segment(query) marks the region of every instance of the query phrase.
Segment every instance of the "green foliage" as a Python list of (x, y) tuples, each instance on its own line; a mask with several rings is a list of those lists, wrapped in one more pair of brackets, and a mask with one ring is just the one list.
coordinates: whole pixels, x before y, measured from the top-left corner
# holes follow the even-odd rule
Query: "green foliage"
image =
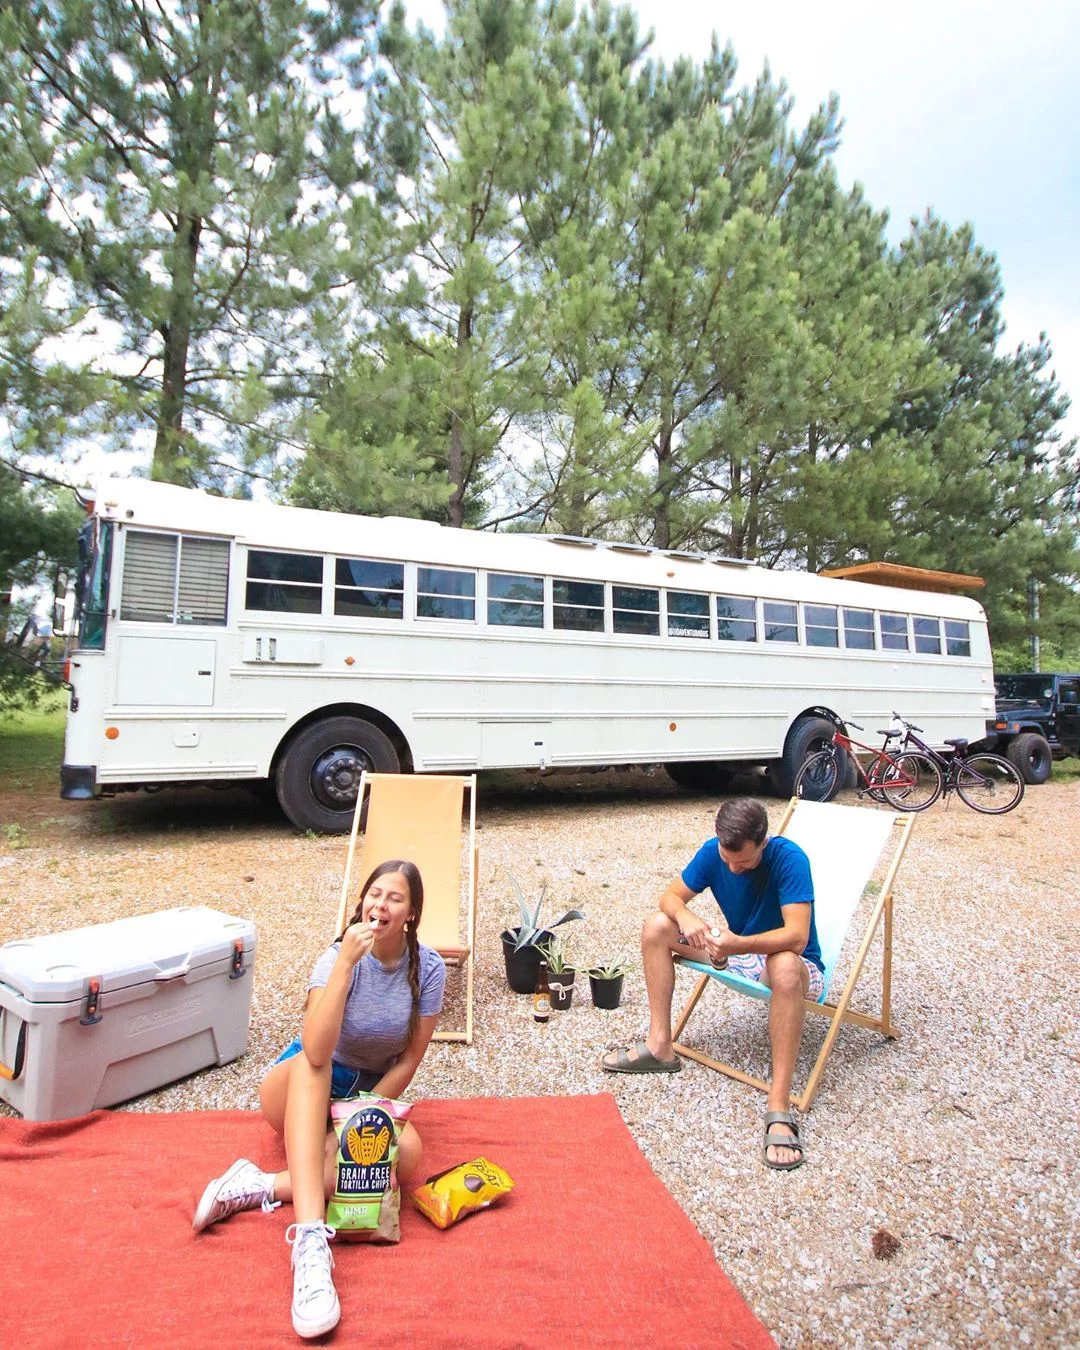
[(547, 886), (542, 886), (535, 905), (528, 903), (520, 886), (515, 877), (508, 872), (506, 874), (514, 889), (519, 908), (520, 922), (517, 928), (507, 930), (515, 939), (514, 951), (517, 951), (528, 945), (535, 945), (537, 939), (541, 934), (570, 921), (585, 918), (584, 914), (575, 908), (567, 910), (557, 917), (550, 919), (541, 917)]
[(634, 969), (635, 963), (626, 953), (620, 953), (612, 957), (606, 958), (590, 967), (587, 972), (590, 977), (599, 980), (612, 980), (624, 975)]
[(362, 164), (342, 116), (318, 95), (332, 80), (363, 66), (363, 41), (376, 6), (355, 0), (216, 0), (215, 4), (147, 6), (135, 0), (22, 0), (0, 6), (0, 62), (7, 134), (0, 170), (7, 203), (2, 245), (50, 277), (80, 335), (115, 343), (101, 395), (116, 444), (136, 430), (154, 429), (154, 476), (184, 484), (260, 457), (275, 444), (275, 406), (304, 395), (306, 334), (314, 323), (332, 327), (333, 291), (358, 268), (356, 248), (341, 248), (341, 212), (363, 215)]
[[(58, 601), (64, 595), (76, 561), (76, 537), (82, 514), (70, 492), (28, 484), (21, 476), (0, 462), (0, 714), (12, 708), (35, 705), (52, 686), (40, 671), (40, 662), (52, 655), (45, 639), (38, 637), (30, 614), (46, 590)], [(14, 598), (14, 588), (22, 588), (18, 601)]]
[[(274, 490), (300, 505), (624, 539), (816, 570), (874, 559), (980, 574), (998, 659), (1012, 661), (1030, 632), (1029, 581), (1039, 582), (1039, 632), (1049, 651), (1074, 652), (1080, 640), (1077, 445), (1060, 434), (1068, 402), (1053, 377), (1050, 343), (1005, 348), (1000, 270), (968, 224), (953, 228), (928, 213), (896, 248), (862, 189), (842, 190), (831, 161), (842, 126), (836, 98), (796, 124), (788, 88), (768, 71), (741, 83), (735, 53), (715, 42), (701, 60), (653, 61), (631, 10), (550, 0), (448, 0), (443, 34), (407, 25), (403, 8), (351, 0), (235, 0), (150, 7), (128, 0), (0, 0), (0, 70), (6, 131), (0, 142), (0, 372), (8, 460), (94, 441), (117, 447), (153, 433), (155, 476), (236, 490), (235, 473), (265, 474)], [(71, 356), (89, 336), (113, 348), (92, 370)]]

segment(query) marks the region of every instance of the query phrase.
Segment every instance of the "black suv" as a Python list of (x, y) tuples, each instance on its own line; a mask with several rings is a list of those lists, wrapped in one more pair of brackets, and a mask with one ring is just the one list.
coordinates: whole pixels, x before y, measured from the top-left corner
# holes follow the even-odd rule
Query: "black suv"
[(1049, 779), (1053, 759), (1080, 755), (1080, 674), (1025, 673), (999, 676), (995, 679), (996, 693), (996, 718), (987, 722), (987, 747), (1005, 755), (1019, 770), (1027, 783), (1038, 784)]

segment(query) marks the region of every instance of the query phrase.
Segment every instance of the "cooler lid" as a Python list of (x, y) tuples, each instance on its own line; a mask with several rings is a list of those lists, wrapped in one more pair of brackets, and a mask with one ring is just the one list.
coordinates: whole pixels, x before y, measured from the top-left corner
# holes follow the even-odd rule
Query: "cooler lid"
[(232, 955), (235, 940), (243, 940), (245, 954), (254, 952), (256, 943), (255, 923), (201, 905), (170, 909), (23, 940), (14, 940), (0, 946), (0, 980), (34, 1004), (76, 1001), (85, 994), (88, 979), (100, 978), (102, 994), (143, 983), (169, 980)]

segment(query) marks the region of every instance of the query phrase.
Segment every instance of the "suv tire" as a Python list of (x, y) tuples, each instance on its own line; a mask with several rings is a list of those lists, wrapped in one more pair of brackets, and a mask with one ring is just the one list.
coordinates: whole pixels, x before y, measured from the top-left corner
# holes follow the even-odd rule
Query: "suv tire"
[(1006, 757), (1017, 769), (1026, 783), (1036, 785), (1043, 784), (1049, 779), (1052, 769), (1052, 754), (1048, 741), (1040, 734), (1033, 732), (1024, 732), (1011, 739), (1005, 750)]

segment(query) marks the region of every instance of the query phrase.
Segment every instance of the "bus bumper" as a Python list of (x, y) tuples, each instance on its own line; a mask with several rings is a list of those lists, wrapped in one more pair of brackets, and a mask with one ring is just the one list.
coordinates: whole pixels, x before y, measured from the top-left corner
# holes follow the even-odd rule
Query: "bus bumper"
[(96, 766), (62, 764), (60, 771), (61, 782), (60, 797), (65, 800), (86, 800), (95, 797), (96, 775)]

